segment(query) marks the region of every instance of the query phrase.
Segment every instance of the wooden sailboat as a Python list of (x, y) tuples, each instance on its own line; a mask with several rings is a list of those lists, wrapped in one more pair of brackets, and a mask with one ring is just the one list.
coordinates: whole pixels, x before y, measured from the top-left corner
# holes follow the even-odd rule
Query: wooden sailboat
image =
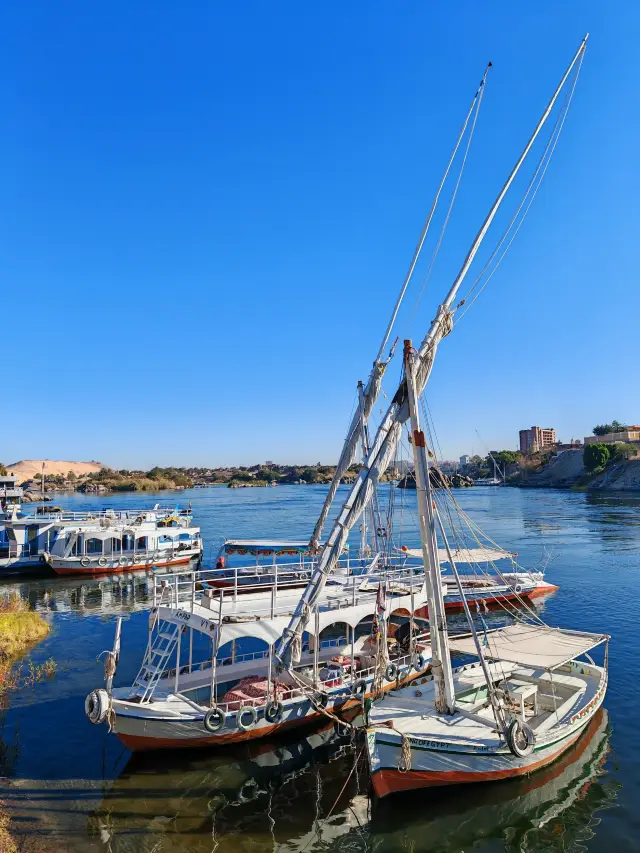
[[(344, 546), (351, 528), (366, 509), (376, 485), (395, 453), (403, 426), (409, 420), (415, 467), (421, 540), (425, 571), (424, 583), (431, 628), (430, 637), (433, 680), (427, 687), (407, 686), (392, 692), (373, 709), (367, 734), (367, 750), (374, 788), (379, 795), (418, 787), (500, 779), (527, 774), (555, 760), (575, 742), (603, 702), (607, 684), (607, 649), (601, 666), (587, 655), (593, 647), (608, 643), (608, 635), (550, 628), (532, 614), (492, 633), (485, 629), (483, 640), (478, 635), (445, 527), (441, 520), (428, 475), (429, 453), (420, 420), (418, 400), (425, 389), (440, 341), (452, 331), (456, 294), (505, 196), (575, 66), (579, 69), (586, 46), (584, 39), (512, 171), (489, 212), (457, 276), (420, 346), (414, 349), (410, 341), (405, 341), (403, 377), (374, 438), (366, 461), (334, 525), (297, 608), (276, 649), (276, 656), (286, 668), (296, 664), (302, 633)], [(449, 639), (438, 552), (438, 536), (443, 543), (471, 632), (464, 638)], [(453, 670), (450, 650), (475, 655), (478, 661)]]

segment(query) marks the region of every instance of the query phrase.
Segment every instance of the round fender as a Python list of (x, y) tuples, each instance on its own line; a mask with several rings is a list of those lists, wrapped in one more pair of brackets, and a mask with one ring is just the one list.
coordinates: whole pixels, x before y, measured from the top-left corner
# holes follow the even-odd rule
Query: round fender
[(108, 562), (106, 557), (100, 557), (98, 560), (98, 564), (100, 567), (104, 567), (107, 565), (107, 561)]
[(90, 693), (85, 700), (85, 713), (91, 723), (96, 725), (102, 723), (106, 717), (109, 705), (109, 697), (105, 689), (98, 689)]
[(135, 556), (133, 559), (133, 563), (136, 564), (136, 565), (141, 563), (142, 561), (142, 557), (138, 556)]
[(385, 681), (391, 682), (396, 680), (398, 676), (398, 669), (397, 664), (391, 663), (387, 666), (385, 673)]
[(333, 728), (335, 733), (337, 737), (342, 738), (346, 737), (350, 733), (351, 729), (351, 725), (343, 721), (339, 721), (335, 720)]
[(353, 695), (357, 697), (362, 697), (366, 694), (367, 686), (365, 679), (361, 678), (356, 681), (353, 685), (352, 690)]
[(518, 757), (524, 757), (530, 754), (533, 750), (535, 742), (535, 736), (533, 731), (527, 724), (522, 722), (518, 719), (514, 719), (509, 726), (507, 732), (507, 741), (509, 748), (514, 755)]
[(121, 556), (118, 561), (119, 565), (122, 567), (126, 566), (129, 562), (129, 561), (126, 557), (122, 556)]
[(83, 556), (80, 561), (80, 565), (85, 568), (89, 566), (90, 565), (90, 561), (89, 557), (85, 556)]
[(271, 724), (277, 723), (281, 720), (284, 708), (282, 702), (276, 699), (277, 700), (271, 700), (267, 703), (264, 715), (266, 721)]
[(254, 706), (243, 706), (238, 711), (236, 717), (237, 726), (243, 731), (247, 731), (253, 727), (257, 720), (257, 712)]
[(219, 731), (223, 727), (225, 720), (225, 714), (220, 708), (213, 708), (206, 712), (203, 722), (204, 727), (207, 732), (212, 733)]
[(514, 593), (519, 595), (520, 594), (521, 594), (523, 589), (521, 585), (520, 584), (516, 584), (514, 588)]
[(421, 653), (416, 653), (413, 658), (412, 665), (416, 672), (420, 672), (424, 670), (426, 665), (426, 661)]
[(321, 709), (325, 709), (327, 707), (329, 699), (328, 694), (324, 692), (320, 692), (314, 696), (312, 701), (314, 705)]

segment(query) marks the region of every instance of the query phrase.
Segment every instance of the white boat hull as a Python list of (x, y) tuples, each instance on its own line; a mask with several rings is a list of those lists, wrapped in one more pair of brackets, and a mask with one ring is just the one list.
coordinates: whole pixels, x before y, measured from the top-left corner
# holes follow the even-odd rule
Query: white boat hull
[[(264, 707), (256, 709), (258, 718), (254, 725), (244, 731), (238, 725), (236, 712), (225, 713), (225, 723), (217, 733), (209, 734), (203, 726), (205, 711), (178, 714), (170, 712), (170, 703), (137, 703), (118, 698), (116, 689), (112, 705), (115, 715), (113, 730), (126, 747), (134, 751), (219, 746), (267, 737), (298, 726), (315, 724), (327, 721), (327, 716), (315, 708), (311, 701), (305, 696), (298, 696), (284, 702), (282, 717), (276, 724), (270, 724), (264, 717)], [(372, 678), (368, 678), (365, 696), (354, 698), (349, 687), (344, 686), (328, 692), (328, 711), (341, 719), (351, 719), (362, 710), (363, 701), (370, 695)], [(427, 680), (428, 661), (423, 672), (414, 672), (402, 684)], [(386, 682), (384, 689), (390, 690), (396, 687), (396, 682)]]
[(378, 726), (367, 729), (367, 752), (372, 785), (376, 795), (381, 798), (397, 792), (430, 787), (504, 780), (530, 774), (552, 763), (574, 744), (601, 707), (606, 691), (607, 680), (605, 675), (596, 694), (587, 705), (577, 709), (564, 725), (553, 728), (541, 738), (531, 754), (521, 757), (515, 756), (503, 742), (496, 747), (486, 745), (456, 744), (454, 740), (435, 739), (407, 734), (411, 752), (411, 764), (408, 770), (399, 769), (401, 762), (402, 739), (398, 732)]
[(57, 558), (51, 555), (48, 556), (48, 563), (56, 574), (68, 576), (80, 576), (117, 573), (186, 564), (201, 556), (201, 549), (197, 548), (164, 554), (160, 551), (157, 555), (146, 555), (138, 557), (103, 557), (95, 559), (81, 558)]

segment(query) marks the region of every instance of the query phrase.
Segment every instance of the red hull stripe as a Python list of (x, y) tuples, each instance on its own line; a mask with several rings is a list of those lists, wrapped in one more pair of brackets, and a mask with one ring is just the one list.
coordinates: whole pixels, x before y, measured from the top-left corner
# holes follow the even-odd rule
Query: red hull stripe
[(57, 575), (71, 576), (92, 575), (118, 573), (149, 569), (155, 567), (163, 567), (187, 563), (192, 559), (191, 555), (186, 557), (162, 562), (143, 563), (125, 566), (103, 567), (98, 566), (94, 567), (81, 567), (77, 569), (52, 568)]

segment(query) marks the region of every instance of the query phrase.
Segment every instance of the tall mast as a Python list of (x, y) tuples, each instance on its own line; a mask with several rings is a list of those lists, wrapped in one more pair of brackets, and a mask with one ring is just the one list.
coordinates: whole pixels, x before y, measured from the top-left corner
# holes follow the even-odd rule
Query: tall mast
[[(292, 652), (298, 648), (312, 609), (318, 599), (346, 544), (351, 529), (372, 498), (376, 485), (394, 457), (403, 425), (409, 417), (407, 378), (403, 377), (373, 440), (367, 461), (359, 473), (327, 539), (325, 546), (287, 628), (277, 644), (276, 655), (283, 664), (292, 663)], [(429, 377), (440, 340), (452, 331), (454, 310), (450, 309), (458, 291), (498, 209), (548, 116), (573, 67), (587, 46), (585, 37), (506, 182), (493, 205), (474, 241), (457, 276), (444, 301), (439, 307), (414, 361), (414, 392), (417, 399), (423, 392)]]
[(447, 713), (454, 713), (455, 698), (441, 576), (437, 547), (434, 514), (434, 502), (432, 496), (425, 436), (420, 426), (416, 380), (415, 354), (410, 340), (406, 340), (404, 346), (404, 365), (408, 394), (408, 403), (411, 428), (419, 521), (425, 573), (425, 583), (428, 603), (432, 660), (432, 670), (436, 687), (436, 703), (438, 710)]

